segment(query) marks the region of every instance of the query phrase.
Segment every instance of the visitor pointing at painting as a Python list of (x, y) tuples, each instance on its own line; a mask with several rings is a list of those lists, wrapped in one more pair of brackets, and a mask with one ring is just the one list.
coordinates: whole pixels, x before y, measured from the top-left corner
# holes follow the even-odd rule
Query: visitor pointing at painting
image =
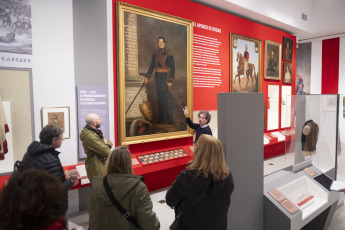
[(199, 123), (193, 123), (189, 117), (188, 112), (188, 108), (186, 105), (183, 110), (185, 115), (188, 126), (196, 131), (195, 144), (202, 133), (203, 134), (207, 134), (212, 136), (212, 131), (208, 124), (210, 122), (211, 118), (211, 116), (208, 111), (202, 110), (200, 111), (198, 115), (198, 119)]

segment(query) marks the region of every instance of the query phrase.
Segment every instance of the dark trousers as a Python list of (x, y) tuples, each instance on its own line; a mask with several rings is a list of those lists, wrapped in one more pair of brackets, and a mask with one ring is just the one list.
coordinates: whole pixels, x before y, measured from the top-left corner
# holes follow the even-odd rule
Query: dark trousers
[(172, 96), (170, 92), (168, 91), (167, 80), (166, 82), (167, 77), (167, 73), (155, 73), (156, 87), (158, 104), (159, 118), (158, 122), (161, 123), (166, 123), (171, 124), (173, 123), (172, 114)]

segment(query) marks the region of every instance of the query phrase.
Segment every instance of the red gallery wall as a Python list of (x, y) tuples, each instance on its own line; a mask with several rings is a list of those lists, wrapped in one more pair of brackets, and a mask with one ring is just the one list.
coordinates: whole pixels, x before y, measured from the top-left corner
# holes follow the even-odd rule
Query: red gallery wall
[(338, 94), (339, 78), (339, 58), (340, 38), (332, 38), (334, 39), (330, 39), (324, 40), (322, 42), (322, 87), (321, 92), (323, 94)]
[[(293, 39), (295, 45), (296, 41), (295, 36), (236, 16), (187, 0), (167, 0), (163, 1), (153, 0), (127, 0), (126, 3), (172, 15), (191, 20), (194, 22), (193, 31), (194, 35), (200, 35), (215, 38), (220, 42), (219, 52), (221, 75), (221, 84), (212, 88), (193, 87), (193, 102), (194, 110), (199, 110), (203, 109), (210, 110), (217, 110), (217, 93), (224, 92), (229, 92), (230, 88), (230, 33), (233, 33), (261, 40), (262, 44), (261, 69), (261, 90), (265, 95), (265, 102), (267, 102), (267, 89), (269, 84), (283, 85), (283, 80), (278, 81), (272, 80), (263, 80), (264, 68), (265, 40), (269, 40), (274, 42), (283, 43), (283, 36)], [(116, 1), (113, 1), (113, 8), (114, 32), (114, 74), (115, 108), (117, 108), (116, 75), (117, 68), (116, 67)], [(295, 88), (296, 46), (293, 47), (292, 72), (292, 94), (295, 94)], [(144, 149), (153, 150), (158, 143), (149, 143), (145, 144), (141, 144), (137, 147), (131, 146), (132, 151), (139, 148), (142, 152)], [(219, 28), (221, 32), (210, 31), (206, 29), (198, 28), (198, 25), (207, 25), (215, 28)], [(168, 141), (163, 141), (165, 146), (176, 145), (182, 140), (170, 140)], [(191, 138), (186, 138), (183, 142), (192, 143)], [(117, 125), (117, 111), (115, 111), (115, 122)], [(117, 137), (117, 129), (115, 133)]]

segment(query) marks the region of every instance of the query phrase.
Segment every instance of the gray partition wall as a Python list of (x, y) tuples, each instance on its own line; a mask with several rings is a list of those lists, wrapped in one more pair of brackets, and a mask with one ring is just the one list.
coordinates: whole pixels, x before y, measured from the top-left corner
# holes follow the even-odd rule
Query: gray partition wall
[(247, 230), (252, 229), (259, 230), (263, 230), (263, 142), (264, 120), (264, 98), (262, 93), (220, 93), (218, 96), (218, 136), (223, 144), (227, 162), (234, 179), (235, 189), (232, 195), (228, 216), (228, 229)]
[(74, 47), (74, 55), (75, 81), (76, 85), (108, 85), (108, 52), (112, 47), (107, 46), (107, 0), (73, 0), (73, 25)]

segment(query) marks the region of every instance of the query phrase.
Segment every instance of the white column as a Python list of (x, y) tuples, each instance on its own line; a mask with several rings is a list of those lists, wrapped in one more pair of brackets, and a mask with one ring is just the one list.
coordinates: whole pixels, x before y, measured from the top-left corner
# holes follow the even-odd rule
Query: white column
[(313, 43), (312, 41), (311, 62), (311, 78), (310, 93), (313, 94), (321, 94), (322, 74), (322, 41), (314, 41)]
[(345, 94), (345, 37), (340, 37), (340, 46), (339, 63), (339, 80), (338, 93), (341, 94)]
[(41, 107), (53, 107), (70, 106), (70, 139), (66, 139), (58, 150), (62, 153), (59, 155), (62, 165), (70, 165), (78, 163), (77, 148), (77, 143), (78, 137), (76, 121), (76, 94), (74, 72), (73, 26), (72, 0), (32, 0), (32, 35), (33, 57), (32, 69), (33, 83), (34, 117), (36, 141), (41, 130)]

